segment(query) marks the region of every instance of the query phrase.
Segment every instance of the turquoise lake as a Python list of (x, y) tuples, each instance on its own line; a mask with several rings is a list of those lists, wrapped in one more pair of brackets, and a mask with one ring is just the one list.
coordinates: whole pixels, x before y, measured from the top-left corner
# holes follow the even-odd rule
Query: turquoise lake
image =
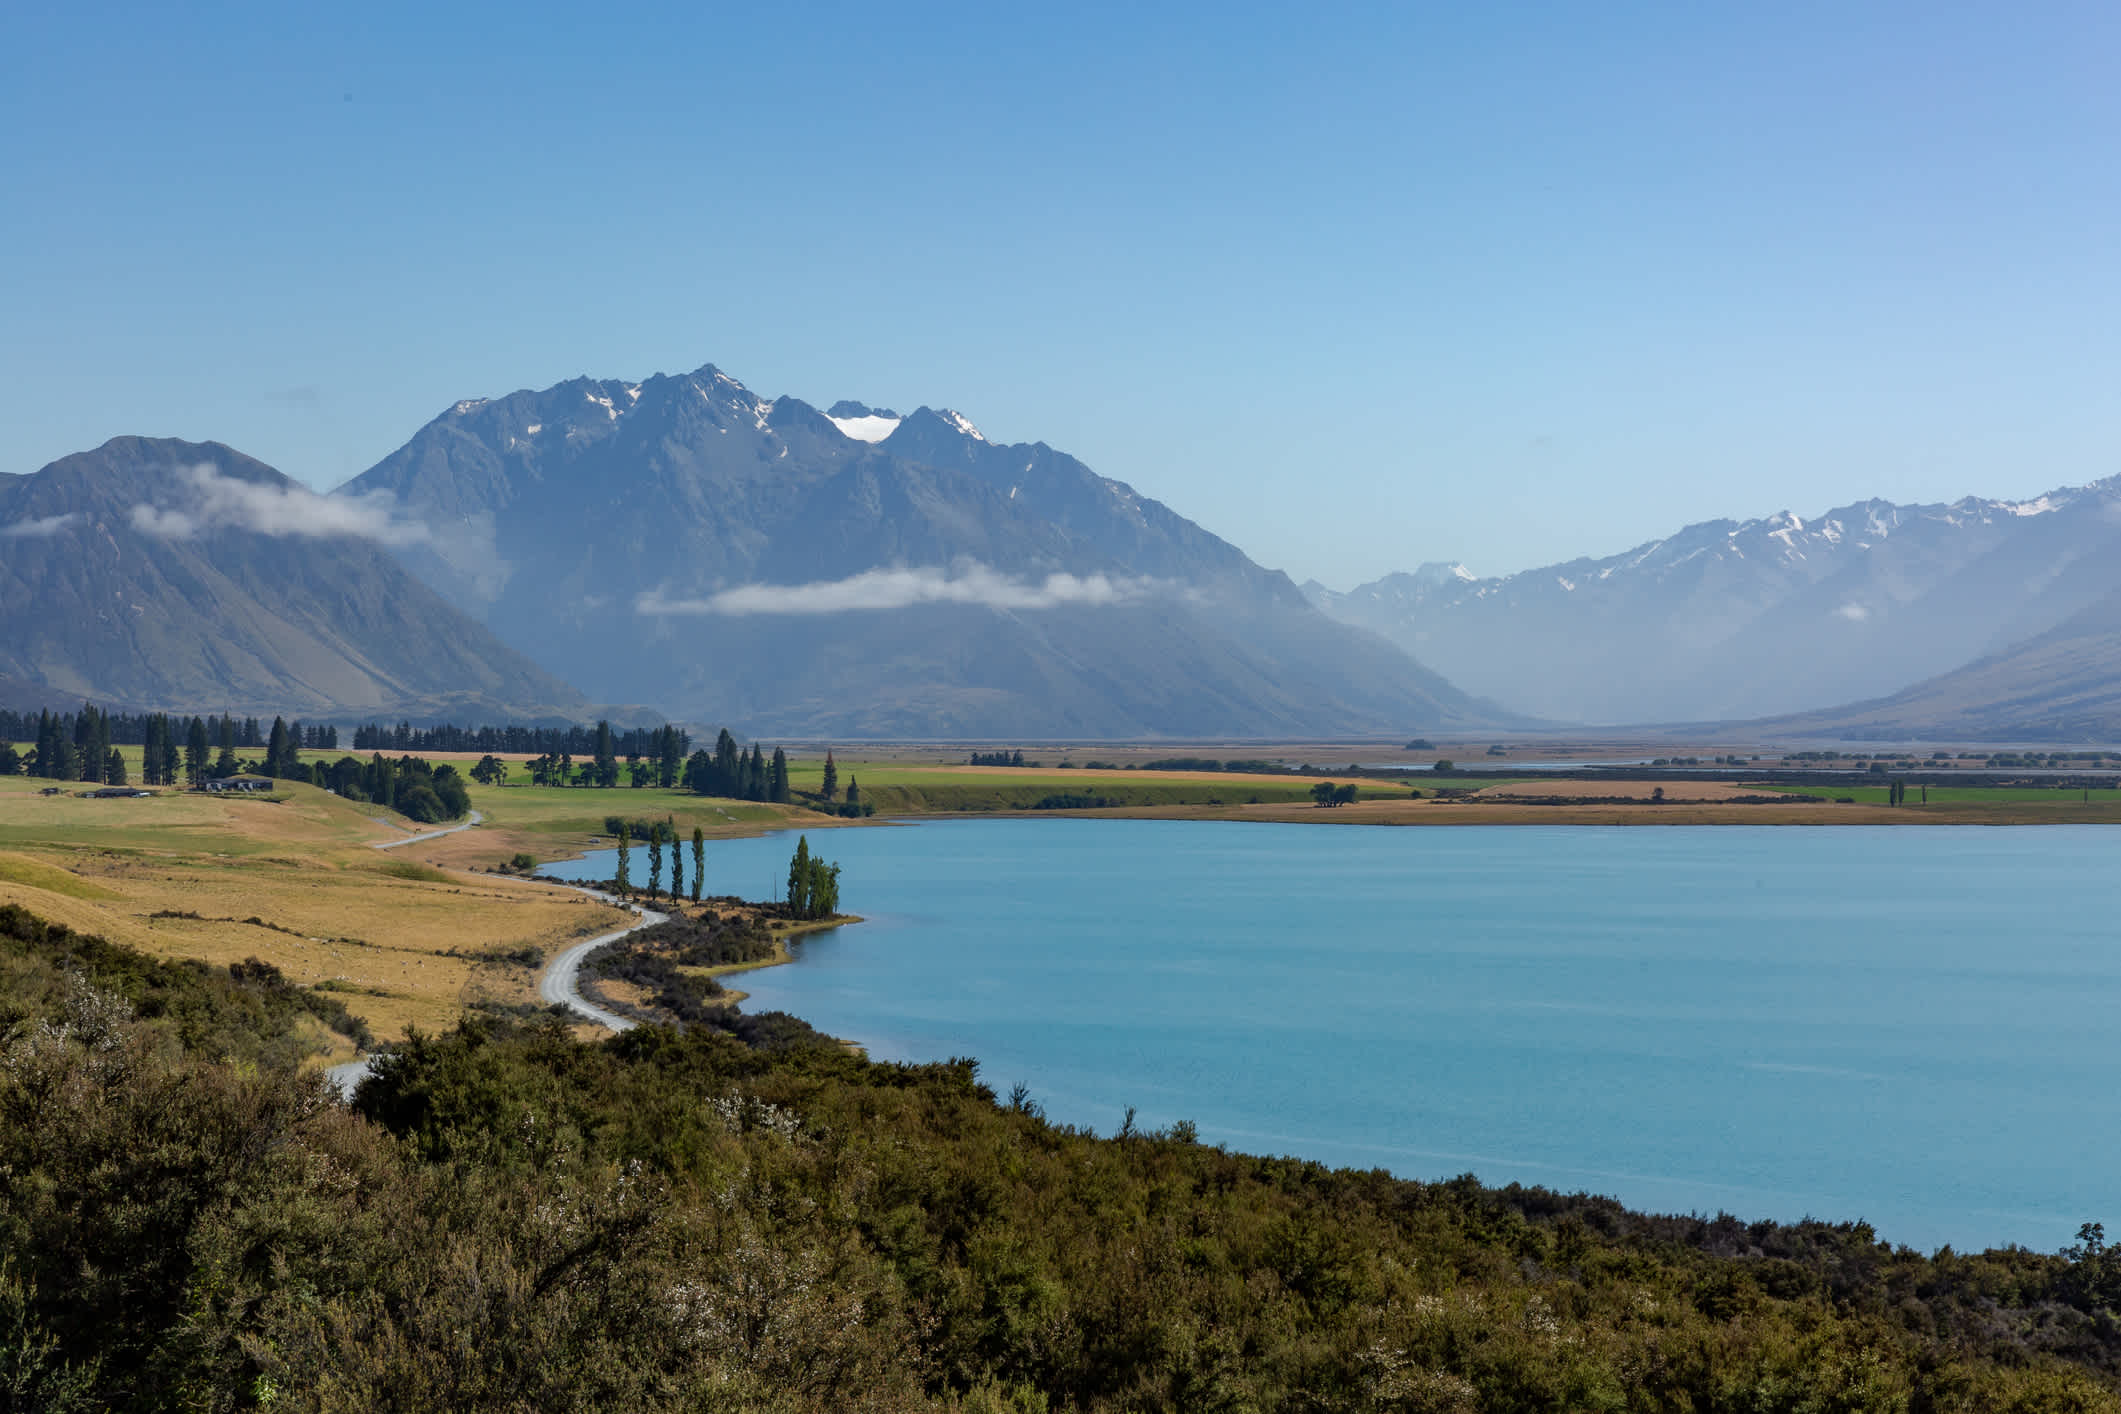
[[(1000, 1095), (1021, 1081), (1053, 1119), (1112, 1132), (1130, 1105), (1145, 1129), (1190, 1118), (1206, 1141), (1431, 1179), (1459, 1174), (1609, 1194), (1645, 1210), (1870, 1221), (1884, 1239), (1917, 1247), (2064, 1246), (2085, 1220), (2121, 1221), (2121, 831), (2089, 828), (1389, 828), (1146, 821), (1001, 819), (809, 832), (812, 847), (843, 865), (842, 905), (869, 920), (799, 944), (794, 965), (745, 975), (749, 1010), (784, 1009), (889, 1061), (972, 1056)], [(760, 898), (781, 886), (793, 835), (711, 844), (707, 889)], [(552, 872), (608, 880), (614, 857), (605, 851)]]

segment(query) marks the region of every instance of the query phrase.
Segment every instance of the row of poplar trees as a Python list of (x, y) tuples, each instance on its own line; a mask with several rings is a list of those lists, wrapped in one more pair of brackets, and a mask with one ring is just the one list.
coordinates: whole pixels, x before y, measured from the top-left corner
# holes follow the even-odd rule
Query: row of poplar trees
[[(674, 901), (686, 896), (684, 863), (679, 837), (674, 822), (668, 820), (652, 824), (646, 840), (649, 856), (648, 896), (652, 901), (662, 894), (663, 854), (667, 843), (669, 849), (671, 874), (668, 896)], [(621, 822), (617, 837), (616, 891), (623, 896), (633, 892), (630, 876), (632, 833), (629, 823)], [(689, 899), (696, 904), (701, 900), (704, 880), (704, 832), (695, 825), (691, 837), (693, 872)]]

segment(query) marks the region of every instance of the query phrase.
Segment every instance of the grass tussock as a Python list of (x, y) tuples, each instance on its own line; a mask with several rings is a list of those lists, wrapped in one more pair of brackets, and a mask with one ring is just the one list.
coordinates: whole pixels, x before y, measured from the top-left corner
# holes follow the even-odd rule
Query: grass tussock
[(461, 882), (449, 874), (432, 866), (401, 860), (387, 860), (373, 866), (374, 871), (393, 878), (415, 882), (451, 884)]

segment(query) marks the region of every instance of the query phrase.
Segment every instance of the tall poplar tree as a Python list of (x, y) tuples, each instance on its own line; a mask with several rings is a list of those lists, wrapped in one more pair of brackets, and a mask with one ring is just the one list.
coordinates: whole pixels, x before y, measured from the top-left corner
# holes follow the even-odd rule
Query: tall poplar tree
[(664, 830), (661, 824), (656, 824), (651, 827), (649, 838), (650, 871), (649, 897), (652, 902), (657, 898), (661, 886), (662, 864), (662, 851)]
[(704, 834), (702, 828), (696, 825), (692, 833), (692, 848), (694, 868), (691, 895), (692, 901), (696, 904), (701, 900), (704, 878)]
[(617, 839), (617, 865), (615, 882), (617, 891), (622, 897), (630, 894), (630, 829), (623, 820), (619, 827)]
[(671, 847), (672, 876), (670, 894), (673, 902), (681, 901), (684, 895), (684, 864), (678, 836), (673, 821), (666, 820), (666, 830), (669, 836)]

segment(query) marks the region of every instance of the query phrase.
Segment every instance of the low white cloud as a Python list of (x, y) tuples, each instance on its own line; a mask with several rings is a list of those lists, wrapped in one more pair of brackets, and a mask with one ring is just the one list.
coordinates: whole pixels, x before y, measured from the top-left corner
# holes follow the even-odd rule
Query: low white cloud
[(80, 519), (79, 513), (65, 513), (46, 517), (28, 519), (0, 525), (0, 538), (46, 538), (57, 534)]
[(268, 535), (313, 538), (354, 537), (396, 546), (427, 542), (432, 538), (427, 526), (399, 518), (394, 498), (384, 491), (364, 496), (321, 496), (302, 487), (252, 482), (224, 475), (210, 463), (184, 468), (177, 477), (185, 493), (177, 506), (134, 505), (129, 516), (134, 529), (160, 538), (185, 539), (213, 529), (238, 528)]
[(1851, 602), (1843, 605), (1833, 611), (1836, 616), (1852, 622), (1864, 622), (1872, 615), (1870, 609), (1863, 605)]
[(1054, 573), (1039, 580), (1014, 579), (975, 563), (950, 571), (937, 568), (902, 568), (873, 570), (841, 580), (792, 585), (746, 584), (697, 598), (669, 598), (654, 590), (638, 597), (635, 611), (645, 615), (798, 615), (899, 609), (923, 604), (958, 603), (1013, 610), (1039, 610), (1071, 605), (1112, 605), (1143, 597), (1157, 587), (1152, 580)]

